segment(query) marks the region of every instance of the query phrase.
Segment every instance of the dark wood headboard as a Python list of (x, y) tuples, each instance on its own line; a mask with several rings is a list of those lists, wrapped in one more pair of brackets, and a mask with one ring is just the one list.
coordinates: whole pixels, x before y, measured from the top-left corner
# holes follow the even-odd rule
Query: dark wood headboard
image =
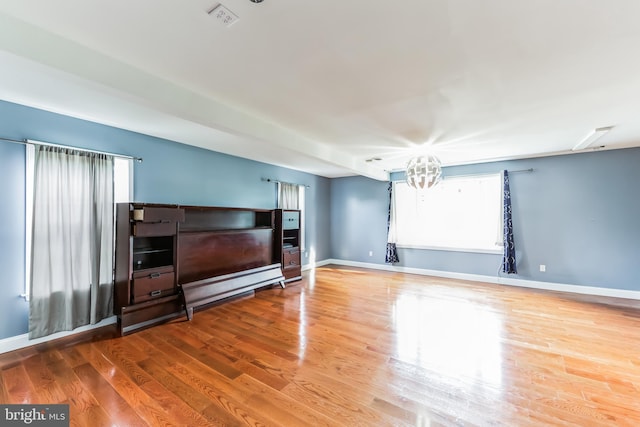
[(274, 215), (272, 210), (193, 206), (182, 206), (185, 213), (184, 221), (178, 225), (178, 283), (182, 284), (272, 264), (274, 260)]
[(273, 263), (273, 229), (259, 229), (214, 231), (188, 232), (180, 232), (178, 236), (178, 283), (186, 283), (263, 266)]

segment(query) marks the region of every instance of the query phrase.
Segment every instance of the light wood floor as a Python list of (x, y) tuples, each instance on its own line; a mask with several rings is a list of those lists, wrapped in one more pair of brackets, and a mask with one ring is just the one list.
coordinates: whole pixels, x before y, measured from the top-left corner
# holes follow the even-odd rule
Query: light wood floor
[(279, 426), (386, 425), (625, 426), (640, 426), (640, 310), (637, 302), (604, 300), (607, 304), (589, 302), (587, 298), (572, 299), (563, 294), (386, 272), (340, 268), (328, 266), (285, 288), (260, 291), (256, 297), (239, 300), (195, 313), (192, 323), (182, 319), (119, 339), (112, 330), (1, 355), (0, 403), (70, 403), (72, 426), (135, 425), (260, 425)]

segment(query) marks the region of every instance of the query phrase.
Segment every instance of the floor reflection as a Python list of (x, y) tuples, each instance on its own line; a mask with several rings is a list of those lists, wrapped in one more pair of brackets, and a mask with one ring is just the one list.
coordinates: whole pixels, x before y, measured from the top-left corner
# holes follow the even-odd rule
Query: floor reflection
[(305, 293), (301, 293), (299, 297), (299, 316), (298, 339), (298, 359), (300, 364), (304, 361), (307, 345), (307, 318), (306, 301), (306, 297)]
[(443, 375), (458, 377), (463, 376), (469, 379), (479, 381), (485, 384), (497, 387), (502, 386), (501, 352), (501, 336), (503, 328), (502, 317), (485, 306), (464, 301), (454, 300), (446, 301), (440, 300), (436, 301), (412, 295), (402, 295), (397, 300), (394, 307), (394, 323), (396, 331), (397, 352), (400, 359), (437, 372)]

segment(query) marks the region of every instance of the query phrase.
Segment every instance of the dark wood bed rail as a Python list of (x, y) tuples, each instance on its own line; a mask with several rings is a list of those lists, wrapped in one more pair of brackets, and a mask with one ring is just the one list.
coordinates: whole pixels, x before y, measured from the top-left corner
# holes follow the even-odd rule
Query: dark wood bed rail
[(263, 287), (279, 283), (282, 288), (284, 288), (284, 277), (281, 269), (281, 265), (278, 263), (270, 265), (205, 279), (183, 284), (181, 285), (188, 320), (192, 320), (194, 309), (221, 300)]

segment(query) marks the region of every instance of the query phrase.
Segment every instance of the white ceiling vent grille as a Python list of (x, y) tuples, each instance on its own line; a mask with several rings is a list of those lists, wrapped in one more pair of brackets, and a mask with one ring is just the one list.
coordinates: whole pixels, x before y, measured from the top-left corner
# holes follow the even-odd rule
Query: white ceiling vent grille
[(219, 4), (209, 11), (208, 14), (213, 17), (216, 21), (225, 26), (229, 27), (239, 20), (238, 16), (236, 15), (223, 5)]

